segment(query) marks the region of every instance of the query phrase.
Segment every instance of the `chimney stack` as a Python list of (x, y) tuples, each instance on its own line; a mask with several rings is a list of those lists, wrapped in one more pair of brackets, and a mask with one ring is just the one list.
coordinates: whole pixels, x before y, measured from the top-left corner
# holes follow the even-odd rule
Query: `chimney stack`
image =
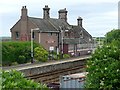
[(27, 15), (27, 10), (26, 6), (22, 6), (21, 13), (21, 19), (26, 20), (28, 16)]
[(48, 5), (44, 5), (46, 6), (43, 8), (43, 18), (46, 19), (50, 18), (49, 13), (50, 7), (49, 9)]
[(80, 17), (79, 16), (77, 20), (78, 26), (81, 26), (82, 28), (82, 20), (84, 20)]
[(64, 9), (62, 9), (58, 11), (59, 15), (59, 19), (61, 19), (65, 21), (66, 23), (67, 21), (67, 12), (68, 12), (65, 7)]

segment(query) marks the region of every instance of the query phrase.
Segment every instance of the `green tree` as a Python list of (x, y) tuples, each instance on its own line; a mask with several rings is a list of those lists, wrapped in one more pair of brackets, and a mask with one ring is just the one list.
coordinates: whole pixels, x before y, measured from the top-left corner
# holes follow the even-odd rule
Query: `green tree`
[(96, 50), (94, 54), (93, 54), (91, 59), (89, 61), (88, 59), (87, 66), (87, 70), (89, 73), (87, 76), (86, 83), (86, 87), (89, 88), (103, 88), (101, 89), (106, 88), (120, 88), (119, 84), (120, 86), (119, 78), (120, 80), (120, 54), (119, 56), (120, 51), (116, 46), (108, 45), (105, 46)]
[(40, 89), (38, 90), (42, 89), (47, 90), (49, 89), (45, 86), (47, 85), (37, 83), (32, 80), (30, 80), (26, 78), (23, 78), (26, 76), (22, 73), (14, 70), (12, 70), (8, 72), (6, 71), (2, 71), (2, 86), (3, 90), (10, 89), (10, 90), (15, 89), (19, 89), (17, 90), (22, 89)]
[(106, 36), (105, 41), (105, 42), (110, 43), (115, 40), (119, 40), (120, 42), (120, 29), (114, 29), (112, 30), (105, 35)]
[[(88, 88), (96, 88), (105, 89), (110, 88), (108, 89), (114, 88), (118, 89), (119, 88), (120, 90), (120, 80), (119, 82), (120, 78), (120, 40), (119, 42), (120, 37), (119, 37), (115, 39), (113, 39), (107, 44), (103, 46), (96, 49), (94, 54), (92, 54), (92, 57), (87, 62), (87, 70), (88, 74), (86, 80), (85, 87)], [(112, 32), (113, 33), (117, 31), (112, 31), (108, 33), (111, 33)], [(110, 36), (109, 37), (110, 39)]]

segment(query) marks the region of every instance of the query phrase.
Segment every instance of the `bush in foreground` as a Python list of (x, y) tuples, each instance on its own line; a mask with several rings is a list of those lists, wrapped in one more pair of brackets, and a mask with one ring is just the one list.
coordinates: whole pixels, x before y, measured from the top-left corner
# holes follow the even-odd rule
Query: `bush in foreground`
[(32, 80), (27, 80), (29, 79), (23, 78), (25, 77), (23, 73), (13, 70), (12, 71), (6, 72), (7, 71), (2, 71), (2, 88), (6, 90), (7, 89), (40, 89), (47, 90), (49, 89), (45, 86), (47, 85), (44, 85), (37, 83)]
[(102, 47), (97, 49), (90, 60), (88, 60), (87, 65), (87, 70), (88, 74), (86, 80), (85, 87), (88, 88), (95, 88), (106, 89), (110, 89), (114, 88), (117, 89), (119, 88), (120, 90), (120, 80), (119, 82), (120, 78), (120, 42), (116, 40), (117, 41), (114, 41), (110, 44), (105, 45)]

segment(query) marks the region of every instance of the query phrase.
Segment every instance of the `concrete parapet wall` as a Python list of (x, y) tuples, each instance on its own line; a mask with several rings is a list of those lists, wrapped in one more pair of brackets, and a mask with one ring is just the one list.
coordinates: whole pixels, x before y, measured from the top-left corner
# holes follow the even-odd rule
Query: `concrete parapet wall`
[(20, 71), (23, 72), (27, 77), (40, 74), (49, 72), (53, 72), (57, 70), (60, 70), (70, 68), (81, 65), (85, 64), (86, 60), (87, 59), (90, 57), (85, 57), (87, 58), (83, 58), (79, 59), (81, 58), (69, 60), (63, 61), (59, 62), (61, 61), (53, 63), (52, 63), (41, 65), (36, 66), (22, 69), (18, 71)]

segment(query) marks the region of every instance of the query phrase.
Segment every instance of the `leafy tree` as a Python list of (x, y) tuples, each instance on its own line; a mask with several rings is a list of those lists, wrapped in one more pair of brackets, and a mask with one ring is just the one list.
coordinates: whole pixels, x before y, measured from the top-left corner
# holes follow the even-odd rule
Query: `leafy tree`
[[(109, 38), (112, 37), (111, 41), (107, 44), (101, 47), (97, 48), (95, 52), (92, 56), (90, 60), (87, 61), (87, 70), (88, 74), (86, 80), (85, 87), (88, 88), (93, 88), (108, 89), (117, 88), (115, 89), (120, 89), (120, 80), (119, 82), (120, 78), (120, 40), (119, 42), (120, 37), (119, 37), (115, 39), (111, 36), (108, 36)], [(112, 31), (108, 33), (111, 33), (112, 32), (113, 35), (114, 31)], [(119, 32), (118, 30), (117, 32)]]
[(32, 80), (28, 80), (27, 78), (23, 78), (25, 77), (23, 73), (13, 70), (12, 70), (8, 72), (6, 71), (2, 71), (2, 88), (3, 90), (10, 89), (39, 89), (40, 90), (41, 89), (48, 90), (48, 87), (47, 89), (46, 85), (41, 84), (37, 83)]
[(120, 42), (120, 29), (113, 29), (113, 30), (109, 32), (104, 36), (106, 36), (105, 41), (105, 42), (110, 43), (114, 40), (119, 40)]

